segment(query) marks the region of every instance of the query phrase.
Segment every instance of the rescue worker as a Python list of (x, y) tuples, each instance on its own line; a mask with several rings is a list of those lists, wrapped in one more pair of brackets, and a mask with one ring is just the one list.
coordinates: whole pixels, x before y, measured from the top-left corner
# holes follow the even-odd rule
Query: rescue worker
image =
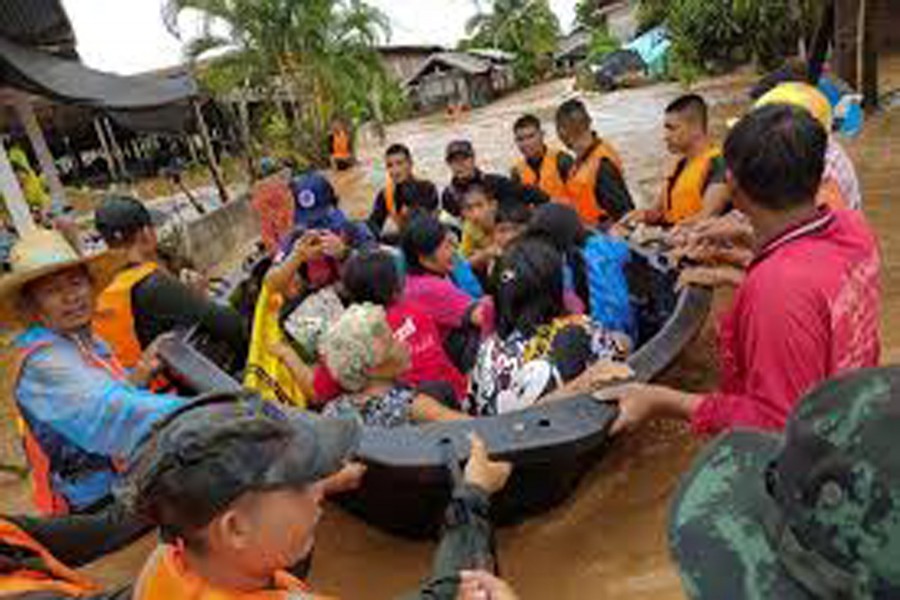
[(526, 188), (507, 177), (497, 174), (485, 173), (478, 168), (474, 148), (469, 140), (456, 140), (447, 145), (445, 158), (452, 175), (451, 183), (444, 189), (441, 198), (441, 209), (458, 221), (454, 224), (458, 226), (462, 215), (465, 197), (470, 187), (477, 184), (487, 189), (492, 197), (496, 198), (500, 207), (518, 203), (523, 203), (530, 206), (543, 204), (549, 201), (549, 197), (538, 188)]
[[(251, 395), (219, 395), (198, 400), (169, 417), (135, 454), (124, 494), (133, 511), (159, 526), (163, 542), (149, 558), (134, 587), (133, 600), (230, 599), (316, 597), (307, 584), (287, 571), (307, 555), (312, 547), (317, 523), (322, 513), (323, 480), (333, 473), (355, 468), (346, 464), (357, 447), (361, 432), (355, 421), (285, 413), (278, 405), (265, 403)], [(435, 559), (434, 572), (414, 598), (455, 600), (461, 571), (495, 564), (489, 515), (489, 496), (503, 487), (511, 472), (510, 464), (491, 462), (483, 441), (473, 436), (469, 463), (448, 507), (444, 534)], [(358, 469), (356, 483), (365, 474)]]
[(228, 371), (239, 370), (245, 361), (248, 344), (247, 326), (238, 311), (207, 298), (202, 279), (193, 274), (181, 281), (160, 267), (157, 238), (151, 213), (140, 201), (130, 197), (112, 196), (104, 199), (95, 212), (95, 225), (108, 247), (124, 254), (126, 262), (125, 266), (99, 296), (94, 324), (96, 333), (111, 346), (118, 360), (127, 368), (132, 368), (145, 348), (162, 334), (196, 326), (214, 342), (224, 346), (233, 358), (230, 365), (221, 365)]
[(876, 366), (880, 356), (881, 259), (875, 235), (859, 212), (816, 207), (816, 196), (821, 183), (828, 140), (827, 132), (807, 110), (779, 103), (754, 110), (732, 128), (724, 148), (735, 207), (748, 218), (756, 237), (756, 251), (721, 325), (719, 355), (722, 375), (718, 390), (699, 395), (659, 386), (636, 384), (603, 392), (619, 402), (620, 414), (613, 431), (627, 430), (657, 416), (689, 420), (695, 433), (706, 436), (746, 426), (780, 432), (801, 396), (821, 382), (850, 370)]
[(27, 233), (13, 247), (10, 259), (11, 273), (0, 278), (0, 324), (23, 327), (25, 331), (16, 336), (0, 361), (0, 394), (15, 410), (31, 470), (35, 507), (44, 514), (96, 512), (110, 504), (110, 491), (118, 479), (120, 460), (126, 458), (155, 421), (181, 404), (179, 397), (153, 394), (144, 388), (158, 372), (157, 342), (150, 344), (128, 373), (91, 329), (96, 293), (114, 278), (121, 259), (109, 252), (88, 258), (78, 255), (58, 232), (40, 230)]
[(585, 225), (589, 227), (604, 226), (616, 222), (634, 209), (632, 198), (625, 181), (622, 161), (615, 149), (593, 131), (591, 118), (581, 100), (573, 99), (562, 104), (556, 112), (556, 124), (559, 138), (577, 157), (566, 183), (566, 202), (576, 210)]
[(551, 200), (564, 201), (567, 195), (566, 182), (574, 164), (574, 159), (567, 153), (548, 146), (545, 142), (541, 121), (533, 114), (525, 114), (516, 121), (513, 128), (516, 144), (522, 156), (512, 169), (511, 177), (525, 186), (540, 188)]
[(708, 131), (708, 110), (706, 102), (699, 95), (689, 94), (680, 97), (666, 107), (664, 127), (666, 144), (669, 152), (679, 158), (665, 181), (656, 205), (647, 210), (635, 211), (626, 219), (654, 225), (675, 225), (688, 223), (719, 215), (726, 210), (730, 196), (727, 184), (727, 168), (720, 147), (711, 140)]
[(350, 128), (343, 120), (335, 119), (332, 124), (331, 131), (329, 138), (329, 145), (332, 167), (334, 170), (343, 171), (352, 167), (355, 163), (355, 159), (352, 134)]
[(376, 196), (371, 213), (367, 220), (369, 228), (376, 237), (380, 237), (389, 218), (396, 231), (402, 229), (410, 211), (419, 209), (435, 214), (439, 208), (439, 199), (436, 187), (432, 182), (416, 178), (413, 169), (413, 159), (409, 148), (402, 144), (392, 144), (385, 153), (385, 161), (388, 173), (388, 178), (385, 186)]

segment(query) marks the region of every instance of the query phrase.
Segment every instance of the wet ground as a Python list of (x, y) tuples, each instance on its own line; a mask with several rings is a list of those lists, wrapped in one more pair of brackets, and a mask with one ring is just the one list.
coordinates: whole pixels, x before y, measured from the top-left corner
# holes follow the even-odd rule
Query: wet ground
[[(552, 513), (499, 533), (500, 567), (525, 599), (620, 598), (638, 600), (683, 599), (676, 573), (668, 560), (665, 537), (667, 502), (698, 446), (678, 425), (654, 424), (631, 439), (618, 440), (606, 458), (586, 477), (575, 496)], [(375, 530), (332, 507), (320, 527), (312, 579), (317, 589), (345, 598), (391, 598), (410, 588), (427, 573), (433, 544), (402, 541)], [(440, 115), (390, 126), (387, 140), (409, 143), (416, 156), (419, 173), (442, 185), (448, 178), (442, 159), (445, 143), (456, 137), (472, 137), (484, 169), (506, 170), (514, 156), (510, 127), (516, 116), (527, 110), (549, 120), (556, 105), (572, 95), (570, 81), (557, 81), (527, 90), (452, 122)], [(866, 210), (881, 237), (885, 260), (884, 346), (886, 363), (900, 361), (900, 234), (900, 212), (893, 210), (891, 199), (900, 185), (900, 111), (876, 116), (860, 139), (846, 144), (856, 160), (865, 192)], [(599, 131), (617, 145), (625, 160), (628, 179), (634, 192), (646, 198), (654, 192), (668, 160), (660, 139), (661, 108), (680, 91), (677, 86), (666, 85), (587, 97)], [(384, 172), (377, 165), (380, 146), (365, 144), (361, 149), (362, 167), (333, 178), (349, 213), (363, 215)], [(712, 330), (709, 326), (665, 379), (697, 390), (712, 384), (716, 374), (711, 362)], [(746, 77), (737, 76), (707, 82), (697, 88), (715, 103), (714, 129), (721, 134), (725, 119), (742, 111)], [(146, 541), (90, 570), (110, 584), (129, 579), (151, 544)], [(0, 511), (28, 510), (22, 483), (0, 474)], [(0, 449), (12, 447), (9, 427), (0, 429)], [(889, 73), (899, 75), (888, 83), (900, 86), (900, 61), (894, 61)]]

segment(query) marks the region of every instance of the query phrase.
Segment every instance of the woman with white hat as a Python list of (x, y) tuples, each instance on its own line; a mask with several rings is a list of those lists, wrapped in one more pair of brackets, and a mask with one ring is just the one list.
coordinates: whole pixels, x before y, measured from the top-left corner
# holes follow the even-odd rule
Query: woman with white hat
[(4, 351), (0, 392), (16, 408), (33, 479), (35, 505), (43, 513), (93, 512), (106, 506), (117, 477), (117, 464), (124, 459), (153, 424), (180, 404), (180, 398), (153, 394), (140, 388), (148, 383), (158, 369), (155, 344), (129, 374), (124, 371), (101, 340), (94, 336), (91, 329), (96, 294), (112, 280), (120, 261), (111, 252), (89, 257), (80, 256), (58, 232), (41, 230), (25, 234), (10, 252), (11, 273), (0, 278), (0, 326), (24, 329)]

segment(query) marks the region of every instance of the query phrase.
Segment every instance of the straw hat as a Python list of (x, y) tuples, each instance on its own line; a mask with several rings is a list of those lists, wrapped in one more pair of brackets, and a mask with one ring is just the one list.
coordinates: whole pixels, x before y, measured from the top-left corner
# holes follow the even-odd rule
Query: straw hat
[(9, 258), (11, 273), (0, 276), (0, 324), (25, 324), (25, 319), (18, 306), (19, 294), (25, 285), (38, 279), (82, 264), (87, 268), (92, 278), (94, 291), (98, 293), (108, 285), (124, 263), (123, 258), (119, 253), (106, 252), (88, 257), (80, 255), (58, 231), (37, 230), (24, 234), (12, 248)]

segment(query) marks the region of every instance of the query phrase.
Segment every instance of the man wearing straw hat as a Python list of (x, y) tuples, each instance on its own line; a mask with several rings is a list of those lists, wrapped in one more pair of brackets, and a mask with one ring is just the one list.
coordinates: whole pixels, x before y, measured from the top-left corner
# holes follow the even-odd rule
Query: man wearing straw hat
[(22, 329), (3, 354), (0, 393), (16, 410), (27, 456), (31, 467), (36, 508), (44, 513), (57, 514), (98, 511), (106, 506), (118, 472), (117, 465), (156, 421), (182, 403), (178, 397), (156, 395), (142, 389), (157, 372), (156, 343), (146, 351), (130, 373), (126, 373), (103, 342), (92, 335), (96, 294), (110, 282), (121, 262), (116, 254), (105, 253), (89, 257), (80, 256), (57, 231), (37, 231), (25, 234), (13, 248), (10, 257), (11, 273), (0, 278), (0, 325)]

